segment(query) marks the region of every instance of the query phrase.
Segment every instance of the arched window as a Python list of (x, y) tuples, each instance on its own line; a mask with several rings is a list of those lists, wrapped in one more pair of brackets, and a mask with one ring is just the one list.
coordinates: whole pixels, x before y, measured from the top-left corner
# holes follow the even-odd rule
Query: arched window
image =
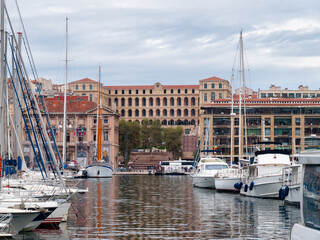
[(205, 82), (204, 87), (206, 90), (207, 88), (207, 84)]
[(180, 93), (180, 89), (178, 89), (178, 93)]
[(222, 88), (222, 83), (219, 83), (219, 88)]
[(172, 98), (174, 97), (170, 98), (170, 102), (171, 106), (174, 106), (174, 98)]
[(118, 94), (118, 90), (115, 90), (115, 94)]
[(172, 108), (170, 111), (170, 116), (174, 116), (174, 110)]
[(162, 125), (167, 125), (167, 120), (163, 120), (162, 123)]
[(167, 109), (164, 109), (163, 112), (163, 116), (167, 116)]
[(174, 125), (174, 120), (170, 120), (169, 123), (169, 125)]
[(109, 104), (107, 105), (111, 106), (111, 98), (109, 98), (108, 101)]
[(128, 116), (131, 117), (132, 117), (132, 110), (130, 108), (128, 111)]
[(129, 90), (129, 94), (133, 93), (131, 92), (133, 91)]
[(184, 99), (184, 105), (187, 106), (188, 106), (188, 98), (186, 96)]
[(188, 93), (188, 91), (189, 90), (185, 89), (185, 93)]
[(188, 109), (185, 109), (184, 112), (184, 116), (188, 116)]
[(173, 94), (174, 90), (172, 88), (171, 90), (171, 94)]
[(212, 90), (213, 89), (215, 88), (215, 84), (213, 82), (211, 85)]
[(115, 98), (115, 104), (117, 108), (118, 106), (118, 98)]
[(129, 98), (128, 101), (128, 106), (132, 106), (132, 98)]
[(152, 117), (153, 115), (153, 110), (151, 108), (149, 111), (149, 116)]
[(144, 108), (142, 111), (142, 116), (145, 117), (146, 117), (146, 110)]
[(145, 106), (146, 106), (146, 98), (142, 98), (142, 105)]
[(139, 98), (135, 98), (135, 106), (139, 106)]
[(136, 90), (136, 94), (139, 94), (139, 90)]
[(192, 120), (191, 121), (191, 125), (195, 125), (195, 123), (196, 123), (194, 119)]
[(149, 98), (149, 106), (153, 106), (153, 98)]
[(211, 101), (215, 100), (215, 93), (213, 92), (211, 92)]
[(195, 116), (195, 109), (192, 109), (191, 112), (191, 116)]
[(167, 98), (165, 98), (167, 97), (163, 98), (163, 106), (167, 106)]
[(181, 116), (181, 109), (178, 109), (177, 112), (177, 116)]
[(181, 98), (179, 97), (178, 96), (177, 101), (178, 106), (181, 106)]
[(158, 98), (160, 97), (156, 98), (156, 105), (159, 106), (160, 106), (160, 98)]
[(160, 110), (158, 108), (156, 111), (156, 116), (160, 116)]
[(192, 93), (195, 93), (195, 91), (196, 90), (192, 89)]
[(192, 106), (195, 106), (196, 102), (195, 97), (193, 97), (192, 96), (191, 101)]
[(152, 94), (152, 90), (150, 90), (150, 94)]
[(121, 110), (121, 116), (124, 117), (125, 117), (125, 110)]
[(164, 89), (164, 94), (166, 94), (166, 89)]
[(185, 121), (184, 119), (183, 125), (189, 125), (189, 121), (186, 119)]
[(121, 106), (125, 106), (125, 98), (121, 98)]
[(139, 117), (139, 110), (137, 108), (135, 111), (135, 116), (138, 117)]

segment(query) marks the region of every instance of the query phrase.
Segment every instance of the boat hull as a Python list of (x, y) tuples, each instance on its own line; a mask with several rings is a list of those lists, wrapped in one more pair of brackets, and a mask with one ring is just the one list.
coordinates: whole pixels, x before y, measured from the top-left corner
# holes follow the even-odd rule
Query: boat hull
[(110, 166), (102, 165), (91, 165), (86, 168), (87, 173), (87, 177), (90, 178), (105, 178), (112, 177), (113, 173), (113, 171), (111, 167)]
[(289, 190), (288, 194), (285, 198), (285, 202), (291, 204), (299, 205), (300, 203), (300, 197), (301, 199), (300, 192), (300, 184), (296, 184), (296, 185), (289, 186)]
[(40, 224), (40, 227), (43, 228), (48, 227), (57, 228), (62, 221), (66, 220), (69, 208), (70, 208), (71, 204), (72, 203), (66, 202), (62, 202), (64, 203), (60, 203), (56, 209)]
[[(282, 182), (279, 180), (281, 179), (281, 175), (275, 175), (277, 176), (264, 177), (253, 179), (244, 184), (243, 185), (241, 189), (240, 194), (247, 196), (265, 198), (279, 198), (279, 190), (282, 186)], [(248, 189), (252, 181), (254, 184), (252, 190)], [(245, 188), (246, 184), (248, 185), (247, 190), (247, 192), (245, 192)]]
[(239, 192), (239, 189), (235, 189), (234, 186), (234, 184), (240, 182), (240, 177), (236, 178), (216, 178), (215, 181), (215, 188), (220, 191), (238, 192)]
[(215, 188), (215, 180), (213, 176), (209, 176), (203, 175), (195, 174), (192, 176), (193, 180), (193, 186), (201, 188)]

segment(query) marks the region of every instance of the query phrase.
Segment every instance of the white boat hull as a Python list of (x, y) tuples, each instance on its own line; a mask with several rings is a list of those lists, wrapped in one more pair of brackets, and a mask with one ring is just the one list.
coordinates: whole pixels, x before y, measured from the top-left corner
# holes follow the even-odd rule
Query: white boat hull
[[(279, 198), (279, 190), (282, 186), (281, 177), (281, 175), (275, 175), (277, 176), (263, 177), (254, 179), (247, 182), (246, 184), (244, 183), (240, 191), (240, 194), (247, 196), (255, 197), (268, 198)], [(252, 190), (249, 189), (250, 184), (253, 180), (254, 184), (254, 185)], [(248, 187), (247, 192), (243, 191), (245, 190), (245, 186), (247, 183)]]
[(291, 228), (290, 240), (303, 240), (307, 239), (312, 240), (316, 240), (320, 239), (320, 231), (315, 229), (310, 228), (297, 223)]
[(113, 171), (111, 167), (110, 166), (102, 165), (91, 165), (86, 168), (87, 173), (87, 177), (90, 178), (103, 178), (112, 177), (113, 173)]
[(195, 174), (191, 177), (193, 177), (193, 186), (201, 188), (215, 188), (215, 180), (213, 176)]
[(45, 226), (46, 225), (56, 227), (63, 221), (66, 220), (69, 208), (70, 208), (71, 204), (72, 203), (66, 202), (62, 202), (64, 203), (59, 204), (57, 208), (41, 223), (41, 226)]
[(240, 182), (240, 177), (236, 178), (216, 178), (215, 181), (215, 187), (217, 190), (224, 191), (231, 191), (238, 192), (239, 190), (234, 188), (234, 184)]
[(298, 185), (289, 186), (289, 190), (288, 194), (285, 198), (285, 202), (292, 204), (300, 204), (300, 197), (301, 199), (300, 192), (300, 184), (296, 184)]

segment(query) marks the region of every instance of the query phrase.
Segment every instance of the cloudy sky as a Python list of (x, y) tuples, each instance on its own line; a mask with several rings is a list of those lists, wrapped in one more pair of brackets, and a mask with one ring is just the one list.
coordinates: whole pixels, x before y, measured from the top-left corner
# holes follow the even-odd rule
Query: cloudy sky
[[(69, 82), (87, 77), (97, 80), (99, 62), (102, 67), (102, 82), (106, 85), (151, 85), (158, 81), (164, 84), (197, 84), (198, 80), (214, 76), (230, 80), (233, 68), (237, 68), (235, 61), (240, 29), (243, 29), (244, 35), (246, 82), (248, 87), (266, 89), (272, 84), (278, 85), (284, 88), (297, 89), (298, 85), (302, 84), (314, 89), (320, 88), (320, 0), (267, 0), (144, 0), (18, 0), (21, 12), (39, 75), (61, 84), (64, 80), (65, 38), (65, 17), (69, 17)], [(14, 0), (6, 1), (16, 30), (21, 30), (16, 11)]]

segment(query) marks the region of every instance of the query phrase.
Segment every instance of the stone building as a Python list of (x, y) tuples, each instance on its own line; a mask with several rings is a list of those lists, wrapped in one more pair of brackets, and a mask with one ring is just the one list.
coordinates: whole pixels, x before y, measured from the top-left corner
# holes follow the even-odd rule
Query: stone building
[[(84, 96), (67, 96), (67, 131), (66, 135), (67, 147), (67, 161), (75, 160), (79, 163), (88, 165), (96, 154), (96, 138), (97, 106), (96, 102), (90, 101)], [(118, 147), (119, 115), (108, 107), (104, 106), (102, 108), (103, 124), (103, 141), (102, 143), (103, 155), (106, 160), (112, 163), (115, 168), (118, 167), (117, 157), (118, 155)], [(53, 98), (47, 98), (46, 101), (47, 109), (49, 113), (50, 123), (52, 127), (59, 150), (61, 155), (63, 152), (63, 136), (64, 98), (61, 96), (57, 96)], [(26, 141), (22, 141), (26, 161), (28, 165), (32, 166), (34, 164), (33, 160), (34, 158), (30, 143), (28, 140), (25, 126), (24, 129), (22, 139)], [(47, 128), (47, 132), (50, 136), (52, 134)]]

